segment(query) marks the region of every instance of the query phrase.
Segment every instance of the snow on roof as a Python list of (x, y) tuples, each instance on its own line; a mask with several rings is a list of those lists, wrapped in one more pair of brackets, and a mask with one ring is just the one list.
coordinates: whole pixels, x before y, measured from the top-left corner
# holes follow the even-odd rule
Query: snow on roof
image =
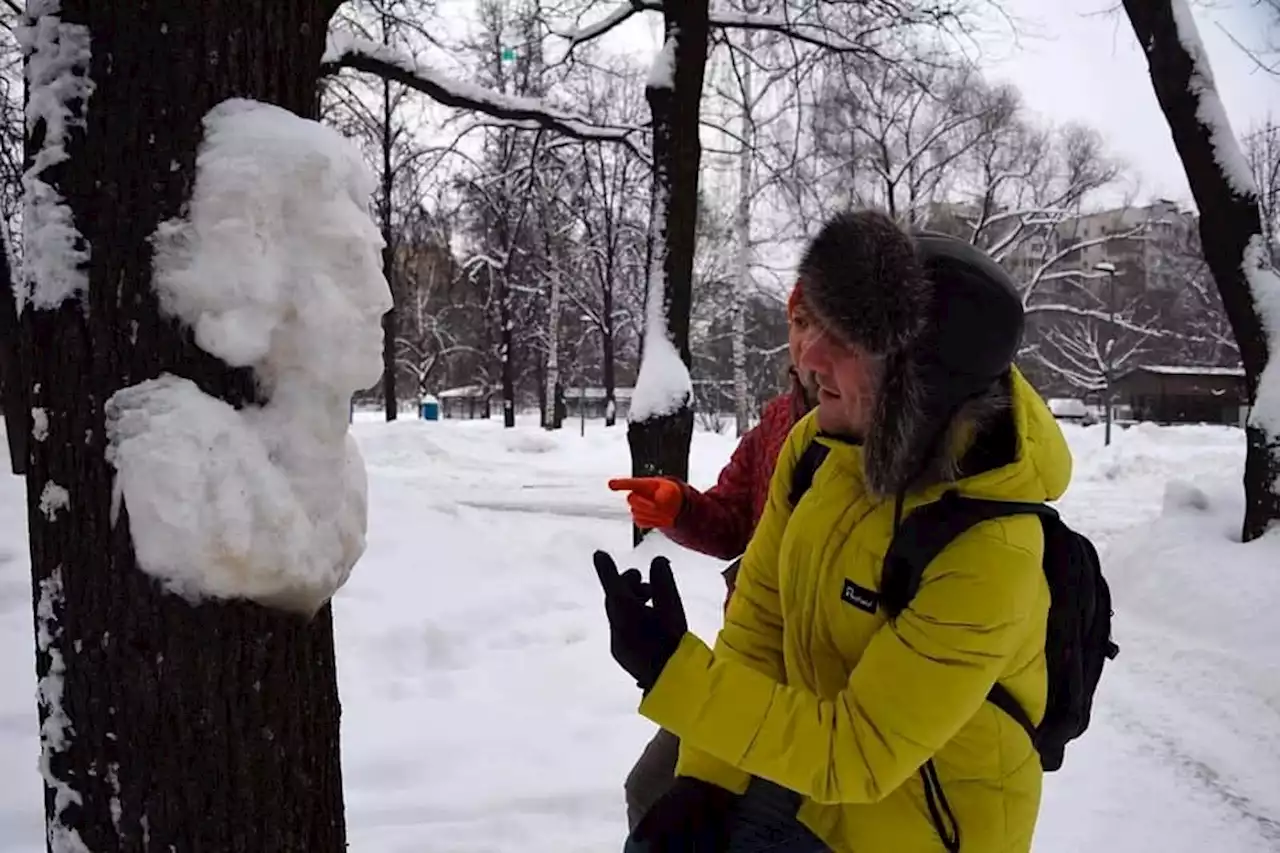
[(1151, 374), (1166, 375), (1207, 376), (1225, 376), (1244, 377), (1244, 369), (1236, 367), (1194, 366), (1172, 365), (1142, 365), (1129, 372), (1143, 371)]
[(1088, 413), (1088, 409), (1083, 400), (1076, 398), (1052, 398), (1047, 401), (1050, 412), (1056, 417), (1085, 417)]
[[(584, 389), (576, 387), (570, 387), (563, 390), (563, 396), (567, 399), (577, 399), (582, 396), (589, 400), (603, 400), (606, 396), (605, 388), (600, 387), (588, 387)], [(615, 387), (614, 392), (614, 398), (619, 401), (630, 400), (634, 389), (627, 387)]]
[(439, 392), (437, 396), (441, 399), (448, 399), (489, 396), (482, 386), (478, 385), (470, 385), (452, 388)]

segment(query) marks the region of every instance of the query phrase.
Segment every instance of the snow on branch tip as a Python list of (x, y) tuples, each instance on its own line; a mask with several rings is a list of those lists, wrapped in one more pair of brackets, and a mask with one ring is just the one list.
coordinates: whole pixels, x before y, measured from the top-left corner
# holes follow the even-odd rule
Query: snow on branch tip
[(633, 138), (642, 129), (638, 127), (600, 125), (585, 117), (533, 98), (509, 95), (456, 79), (425, 66), (414, 59), (375, 42), (343, 35), (332, 35), (322, 62), (321, 75), (333, 75), (346, 68), (386, 78), (419, 91), (443, 105), (473, 111), (522, 127), (534, 127), (554, 131), (579, 140), (619, 143), (642, 155)]

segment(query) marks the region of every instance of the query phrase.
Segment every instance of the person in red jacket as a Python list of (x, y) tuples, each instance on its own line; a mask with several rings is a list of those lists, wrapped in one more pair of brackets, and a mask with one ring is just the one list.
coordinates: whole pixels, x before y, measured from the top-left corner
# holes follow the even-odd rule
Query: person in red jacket
[[(635, 524), (641, 528), (658, 529), (675, 542), (694, 551), (727, 560), (741, 557), (764, 510), (777, 457), (792, 427), (809, 411), (814, 401), (812, 377), (804, 378), (796, 368), (813, 323), (795, 286), (787, 305), (792, 388), (766, 404), (759, 424), (744, 435), (714, 486), (704, 492), (678, 479), (663, 477), (613, 479), (608, 484), (611, 490), (629, 492), (628, 501)], [(674, 780), (679, 744), (675, 736), (660, 728), (628, 775), (625, 785), (628, 821), (631, 829)], [(724, 573), (727, 589), (724, 607), (732, 596), (738, 563), (736, 559)]]

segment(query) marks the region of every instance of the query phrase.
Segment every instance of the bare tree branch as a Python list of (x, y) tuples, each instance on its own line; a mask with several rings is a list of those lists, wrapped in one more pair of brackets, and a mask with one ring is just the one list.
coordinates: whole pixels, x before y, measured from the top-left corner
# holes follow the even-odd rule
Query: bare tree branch
[(332, 39), (321, 66), (321, 76), (334, 75), (347, 68), (389, 79), (423, 93), (442, 105), (479, 112), (508, 122), (525, 122), (540, 129), (551, 130), (583, 141), (607, 141), (623, 145), (637, 154), (641, 153), (632, 138), (641, 128), (599, 126), (582, 117), (532, 98), (511, 96), (448, 77), (378, 44), (355, 39)]

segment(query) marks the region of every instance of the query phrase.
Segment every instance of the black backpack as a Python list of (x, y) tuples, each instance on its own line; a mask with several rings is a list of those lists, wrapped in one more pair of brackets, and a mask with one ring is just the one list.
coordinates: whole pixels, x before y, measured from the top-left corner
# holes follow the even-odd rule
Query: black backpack
[[(1080, 736), (1089, 725), (1094, 695), (1106, 660), (1115, 658), (1120, 649), (1111, 640), (1112, 599), (1095, 548), (1089, 539), (1066, 526), (1055, 510), (1044, 504), (966, 498), (951, 490), (938, 501), (913, 510), (899, 525), (886, 555), (881, 579), (880, 600), (890, 618), (896, 617), (912, 601), (928, 564), (955, 538), (979, 522), (1012, 515), (1033, 514), (1040, 517), (1044, 532), (1044, 569), (1051, 596), (1045, 647), (1048, 676), (1048, 694), (1045, 716), (1037, 727), (1007, 689), (997, 682), (986, 698), (1017, 722), (1030, 736), (1045, 771), (1056, 771), (1062, 765), (1066, 744)], [(804, 450), (793, 475), (790, 497), (793, 508), (807, 491), (829, 448), (815, 441)]]

